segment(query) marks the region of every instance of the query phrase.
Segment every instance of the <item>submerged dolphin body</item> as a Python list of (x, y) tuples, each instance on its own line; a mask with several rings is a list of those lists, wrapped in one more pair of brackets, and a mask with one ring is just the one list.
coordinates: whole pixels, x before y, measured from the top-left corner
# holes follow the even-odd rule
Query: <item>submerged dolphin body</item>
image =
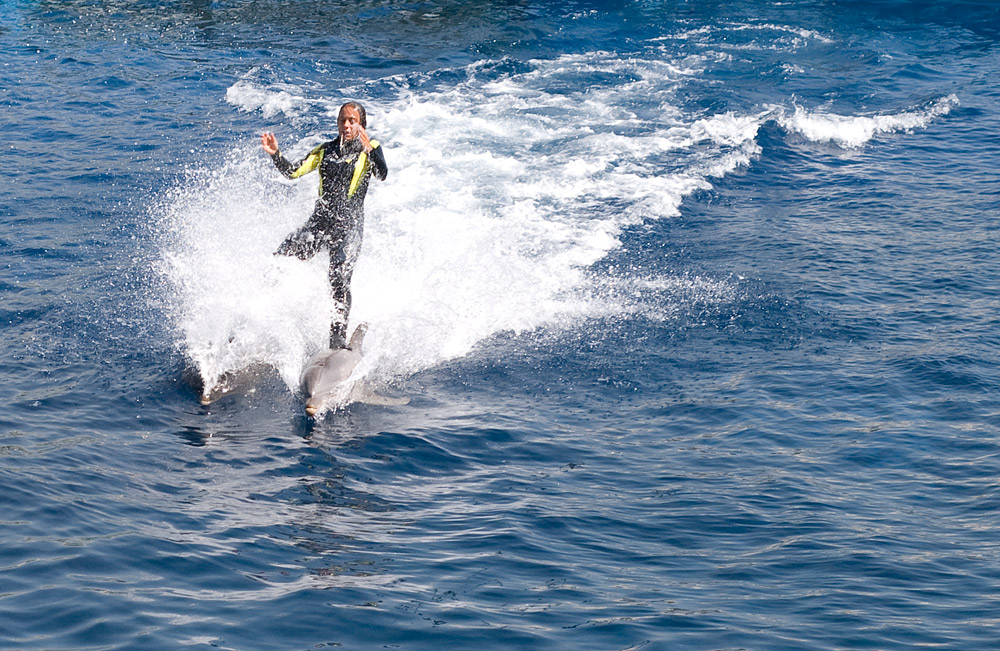
[(264, 363), (255, 363), (243, 368), (226, 372), (221, 375), (212, 383), (206, 383), (199, 375), (193, 385), (200, 393), (200, 401), (203, 406), (207, 406), (226, 396), (240, 392), (249, 394), (254, 392), (257, 385), (270, 374), (274, 373), (273, 367)]
[(272, 365), (262, 362), (254, 362), (246, 366), (225, 372), (210, 381), (206, 379), (193, 363), (189, 363), (182, 371), (182, 381), (199, 394), (199, 401), (203, 406), (207, 406), (224, 397), (234, 394), (251, 394), (255, 392), (258, 385), (272, 377), (277, 377), (277, 371)]

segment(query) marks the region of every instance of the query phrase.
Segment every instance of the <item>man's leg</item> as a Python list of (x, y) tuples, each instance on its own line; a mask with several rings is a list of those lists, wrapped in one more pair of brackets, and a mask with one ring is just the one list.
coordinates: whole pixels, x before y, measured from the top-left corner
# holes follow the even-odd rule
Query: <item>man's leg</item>
[(350, 255), (349, 247), (345, 242), (341, 241), (333, 244), (330, 248), (330, 260), (328, 276), (331, 288), (331, 294), (335, 304), (330, 335), (330, 348), (347, 348), (347, 328), (352, 299), (350, 288), (355, 256)]

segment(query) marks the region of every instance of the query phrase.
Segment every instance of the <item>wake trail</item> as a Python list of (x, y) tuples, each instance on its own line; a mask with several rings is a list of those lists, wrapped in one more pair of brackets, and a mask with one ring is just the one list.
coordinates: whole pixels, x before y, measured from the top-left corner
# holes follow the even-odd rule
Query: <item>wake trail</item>
[[(466, 67), (463, 81), (437, 84), (420, 75), (379, 80), (384, 97), (369, 106), (369, 131), (383, 143), (390, 172), (386, 183), (373, 182), (367, 201), (364, 244), (353, 277), (351, 327), (367, 322), (366, 355), (357, 370), (366, 381), (383, 384), (469, 353), (484, 340), (499, 333), (570, 327), (589, 319), (624, 313), (671, 314), (643, 306), (643, 292), (662, 301), (663, 293), (649, 288), (680, 285), (668, 276), (612, 279), (591, 272), (593, 265), (621, 246), (621, 233), (631, 226), (678, 215), (684, 199), (761, 156), (758, 132), (768, 122), (804, 139), (856, 149), (882, 134), (919, 129), (959, 104), (954, 95), (890, 115), (844, 116), (792, 106), (769, 106), (752, 113), (687, 114), (678, 101), (679, 90), (698, 81), (708, 62), (691, 57), (663, 60), (597, 52), (518, 64), (484, 61)], [(177, 329), (180, 349), (208, 386), (230, 372), (260, 363), (273, 367), (293, 391), (306, 358), (324, 346), (333, 305), (326, 284), (325, 253), (307, 262), (272, 255), (280, 240), (309, 217), (316, 194), (316, 180), (284, 181), (254, 142), (232, 152), (212, 173), (192, 169), (186, 182), (162, 198), (155, 210), (164, 232), (160, 267), (173, 296), (170, 312)], [(283, 137), (291, 160), (328, 138), (341, 98), (315, 96), (292, 85), (260, 82), (253, 70), (229, 89), (225, 99), (239, 109), (289, 119), (300, 135)], [(697, 287), (708, 301), (725, 301), (733, 292), (722, 282), (697, 279), (684, 287)]]

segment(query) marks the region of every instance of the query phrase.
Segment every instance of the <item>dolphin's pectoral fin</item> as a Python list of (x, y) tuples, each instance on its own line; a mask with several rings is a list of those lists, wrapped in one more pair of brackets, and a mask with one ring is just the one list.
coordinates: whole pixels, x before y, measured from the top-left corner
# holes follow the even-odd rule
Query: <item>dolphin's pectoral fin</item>
[(401, 406), (410, 403), (410, 398), (405, 396), (397, 397), (387, 396), (376, 393), (373, 388), (362, 383), (354, 388), (350, 396), (351, 402), (381, 406)]
[(399, 397), (392, 397), (371, 393), (361, 398), (359, 402), (366, 404), (382, 406), (401, 406), (409, 404), (410, 398), (405, 396)]
[(378, 394), (366, 387), (360, 386), (351, 390), (346, 394), (336, 395), (326, 394), (309, 397), (304, 408), (309, 416), (315, 417), (328, 411), (346, 408), (349, 404), (356, 403), (380, 406), (401, 406), (409, 404), (410, 398), (405, 396), (395, 397)]

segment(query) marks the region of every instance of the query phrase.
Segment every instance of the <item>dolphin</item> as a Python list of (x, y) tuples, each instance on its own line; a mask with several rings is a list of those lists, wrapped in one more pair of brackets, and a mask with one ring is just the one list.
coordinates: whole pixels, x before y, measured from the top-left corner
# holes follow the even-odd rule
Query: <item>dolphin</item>
[(326, 403), (331, 400), (357, 401), (375, 405), (392, 406), (401, 406), (409, 403), (409, 397), (392, 397), (379, 395), (372, 392), (371, 388), (363, 385), (349, 386), (347, 382), (362, 358), (362, 344), (368, 325), (364, 323), (355, 328), (347, 347), (342, 349), (328, 349), (321, 351), (309, 359), (300, 377), (301, 388), (307, 397), (305, 410), (308, 415), (315, 416)]
[(367, 330), (367, 324), (361, 324), (354, 331), (346, 349), (328, 349), (321, 351), (309, 359), (300, 377), (300, 384), (307, 397), (305, 409), (310, 416), (315, 416), (326, 400), (345, 390), (344, 384), (362, 359), (361, 345)]
[(237, 393), (252, 393), (257, 384), (269, 376), (275, 374), (275, 369), (271, 365), (261, 362), (254, 362), (245, 367), (224, 372), (212, 381), (207, 381), (193, 365), (186, 366), (182, 373), (182, 380), (199, 394), (199, 399), (202, 406), (207, 406), (226, 396)]

